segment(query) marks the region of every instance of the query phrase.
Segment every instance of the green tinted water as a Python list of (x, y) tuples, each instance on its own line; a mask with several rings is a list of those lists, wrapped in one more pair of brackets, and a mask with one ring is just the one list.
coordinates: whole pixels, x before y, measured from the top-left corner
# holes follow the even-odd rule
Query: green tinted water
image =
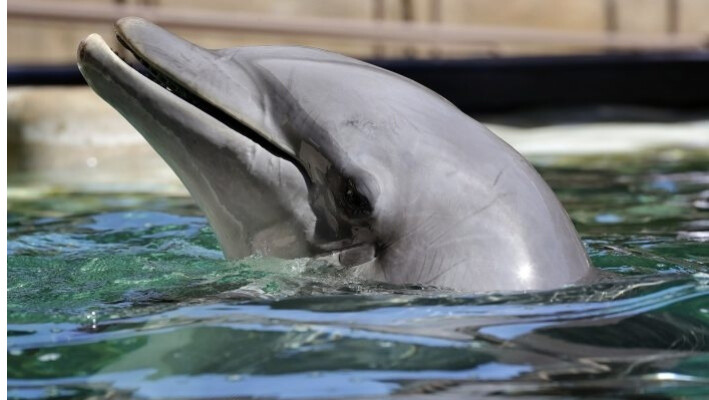
[(386, 396), (513, 397), (709, 397), (709, 156), (705, 153), (680, 153), (673, 151), (619, 158), (536, 159), (536, 164), (569, 211), (596, 266), (618, 275), (601, 283), (541, 293), (464, 295), (434, 288), (400, 287), (361, 281), (312, 260), (287, 261), (254, 257), (236, 262), (224, 261), (212, 230), (189, 198), (142, 194), (36, 193), (26, 188), (10, 187), (8, 203), (8, 390), (14, 398), (65, 397), (276, 397), (289, 398)]

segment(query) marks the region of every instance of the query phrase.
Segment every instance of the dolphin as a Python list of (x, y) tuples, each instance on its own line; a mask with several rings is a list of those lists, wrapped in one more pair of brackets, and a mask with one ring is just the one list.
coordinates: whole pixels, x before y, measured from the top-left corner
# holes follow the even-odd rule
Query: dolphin
[(227, 259), (259, 254), (289, 259), (328, 255), (340, 269), (346, 267), (361, 278), (398, 284), (431, 285), (469, 292), (547, 290), (582, 281), (594, 271), (572, 222), (551, 189), (528, 162), (501, 139), (438, 94), (409, 79), (359, 60), (315, 48), (283, 46), (257, 46), (212, 50), (199, 47), (141, 18), (129, 17), (116, 22), (116, 38), (149, 70), (146, 77), (117, 56), (97, 33), (84, 39), (78, 49), (78, 67), (92, 89), (126, 118), (173, 169), (209, 219)]

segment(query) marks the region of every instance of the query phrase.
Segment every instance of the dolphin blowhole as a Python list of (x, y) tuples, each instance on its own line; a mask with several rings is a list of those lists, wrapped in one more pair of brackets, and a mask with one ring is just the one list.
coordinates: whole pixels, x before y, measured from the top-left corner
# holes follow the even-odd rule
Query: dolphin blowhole
[(227, 258), (241, 258), (255, 253), (286, 258), (310, 257), (330, 253), (362, 277), (398, 284), (426, 284), (466, 291), (508, 291), (552, 289), (577, 282), (593, 273), (587, 256), (567, 213), (534, 168), (512, 148), (445, 99), (421, 85), (384, 69), (335, 53), (306, 47), (261, 46), (208, 50), (184, 40), (140, 18), (124, 18), (116, 24), (117, 39), (147, 68), (149, 79), (125, 63), (96, 35), (91, 35), (78, 47), (79, 68), (91, 87), (126, 118), (170, 165), (207, 216)]

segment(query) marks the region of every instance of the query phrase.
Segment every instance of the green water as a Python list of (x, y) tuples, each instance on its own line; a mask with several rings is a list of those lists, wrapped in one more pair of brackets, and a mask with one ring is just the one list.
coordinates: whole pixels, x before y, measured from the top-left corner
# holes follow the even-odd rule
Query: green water
[(709, 395), (709, 210), (709, 154), (671, 151), (617, 158), (535, 159), (536, 165), (561, 199), (578, 228), (595, 265), (616, 275), (598, 284), (538, 293), (464, 295), (434, 288), (400, 287), (361, 281), (312, 260), (287, 261), (255, 257), (231, 263), (223, 260), (215, 237), (205, 219), (189, 198), (144, 194), (37, 192), (20, 187), (10, 187), (8, 201), (8, 391), (12, 398), (159, 397), (269, 397), (294, 398), (409, 396), (552, 398), (704, 398)]

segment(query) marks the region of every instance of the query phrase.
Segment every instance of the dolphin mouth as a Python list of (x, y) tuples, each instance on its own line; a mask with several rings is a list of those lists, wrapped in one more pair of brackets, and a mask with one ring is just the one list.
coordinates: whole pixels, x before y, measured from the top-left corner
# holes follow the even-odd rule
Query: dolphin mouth
[[(144, 67), (144, 71), (140, 71), (143, 75), (169, 92), (185, 101), (223, 124), (238, 134), (247, 138), (268, 152), (291, 163), (300, 171), (309, 186), (311, 182), (308, 175), (302, 166), (299, 160), (270, 141), (261, 133), (245, 124), (241, 121), (213, 104), (166, 73), (162, 72), (157, 64), (150, 60), (149, 56), (142, 54), (132, 46), (130, 40), (122, 34), (120, 30), (116, 28), (115, 35), (118, 42), (124, 49), (128, 50), (137, 61)], [(123, 60), (126, 65), (135, 69), (131, 64)], [(119, 58), (121, 57), (114, 51)]]

